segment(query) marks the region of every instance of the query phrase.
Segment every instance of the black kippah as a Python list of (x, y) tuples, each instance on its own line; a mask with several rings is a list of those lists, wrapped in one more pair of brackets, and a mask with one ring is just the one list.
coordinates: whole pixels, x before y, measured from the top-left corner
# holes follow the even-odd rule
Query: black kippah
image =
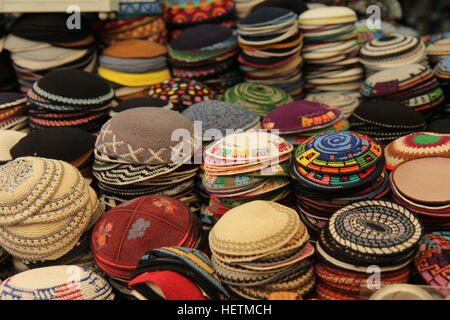
[(231, 37), (233, 34), (232, 29), (218, 25), (205, 24), (192, 27), (186, 29), (177, 37), (170, 43), (170, 47), (176, 50), (195, 50), (213, 45), (214, 44), (219, 43)]
[(61, 160), (68, 162), (70, 162), (85, 154), (91, 150), (93, 150), (96, 138), (88, 132), (78, 128), (61, 127), (59, 128), (49, 128), (31, 131), (28, 135), (21, 139), (11, 150), (11, 154), (14, 159), (19, 157), (32, 156)]
[(50, 72), (45, 76), (39, 80), (37, 84), (39, 88), (50, 94), (73, 99), (94, 99), (110, 93), (111, 88), (106, 80), (94, 74), (80, 70), (73, 69), (58, 69)]
[(253, 6), (252, 12), (260, 8), (267, 7), (278, 7), (286, 9), (292, 11), (297, 14), (299, 15), (305, 11), (309, 10), (307, 6), (303, 1), (299, 0), (266, 0), (261, 3), (257, 4), (254, 8)]

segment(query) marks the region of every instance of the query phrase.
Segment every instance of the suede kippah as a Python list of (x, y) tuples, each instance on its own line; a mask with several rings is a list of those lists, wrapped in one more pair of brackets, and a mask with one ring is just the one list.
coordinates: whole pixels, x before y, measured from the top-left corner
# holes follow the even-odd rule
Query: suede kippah
[(30, 156), (34, 156), (59, 160), (70, 162), (94, 149), (95, 137), (87, 131), (76, 128), (49, 128), (44, 129), (31, 131), (28, 135), (21, 139), (11, 150), (11, 155), (15, 158)]
[(213, 130), (219, 130), (221, 135), (220, 138), (226, 135), (228, 130), (234, 131), (238, 129), (246, 130), (256, 125), (259, 121), (259, 117), (254, 113), (245, 107), (239, 104), (229, 103), (216, 100), (210, 100), (197, 103), (189, 107), (181, 113), (195, 123), (195, 121), (200, 121), (203, 137), (203, 141), (210, 141), (215, 140)]

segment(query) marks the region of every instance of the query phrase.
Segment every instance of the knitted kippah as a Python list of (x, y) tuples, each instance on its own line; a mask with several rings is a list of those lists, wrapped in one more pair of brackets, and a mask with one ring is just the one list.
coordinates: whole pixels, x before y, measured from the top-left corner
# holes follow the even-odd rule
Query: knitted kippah
[(85, 103), (88, 104), (98, 104), (106, 100), (112, 99), (114, 94), (108, 83), (103, 79), (91, 73), (74, 69), (63, 69), (52, 71), (36, 82), (33, 88), (37, 94), (51, 101), (58, 103), (62, 103), (82, 105)]
[(294, 210), (272, 202), (262, 201), (257, 200), (238, 207), (229, 211), (218, 221), (209, 234), (210, 247), (215, 252), (227, 255), (254, 255), (271, 251), (282, 246), (290, 240), (297, 231), (300, 223), (298, 216)]
[(17, 274), (5, 280), (0, 286), (0, 300), (114, 300), (114, 294), (111, 287), (107, 281), (97, 274), (89, 270), (73, 265), (67, 265), (63, 266), (55, 266), (33, 269)]
[(359, 120), (374, 125), (389, 128), (404, 129), (423, 128), (425, 124), (424, 118), (416, 111), (411, 108), (396, 102), (384, 100), (379, 100), (375, 101), (368, 101), (361, 104), (353, 111), (353, 116)]
[(358, 202), (347, 206), (341, 209), (332, 215), (326, 228), (330, 233), (334, 241), (352, 250), (362, 254), (376, 255), (380, 256), (410, 251), (416, 246), (422, 234), (422, 227), (418, 219), (410, 212), (404, 208), (394, 203), (383, 201), (367, 201), (365, 202)]
[(450, 275), (445, 271), (449, 268), (450, 262), (450, 258), (448, 254), (450, 247), (450, 232), (446, 231), (439, 232), (434, 232), (426, 234), (421, 238), (419, 245), (419, 252), (415, 259), (415, 265), (417, 270), (428, 285), (442, 288), (436, 288), (436, 290), (445, 296), (450, 295), (450, 289), (448, 289), (450, 282)]
[(279, 130), (281, 134), (300, 132), (321, 129), (329, 126), (338, 121), (341, 117), (341, 112), (339, 110), (324, 104), (312, 101), (302, 100), (298, 100), (278, 107), (267, 114), (262, 124), (263, 128), (270, 130)]
[[(158, 249), (148, 251), (140, 260), (133, 274), (133, 278), (141, 274), (161, 270), (169, 270), (180, 274), (187, 277), (197, 285), (209, 299), (219, 299), (222, 297), (230, 297), (227, 291), (222, 285), (209, 259), (204, 253), (199, 250), (181, 247), (163, 247)], [(130, 281), (130, 287), (134, 287), (133, 281)], [(134, 289), (139, 291), (139, 287)]]
[[(191, 121), (177, 112), (161, 108), (143, 107), (128, 110), (121, 112), (107, 122), (102, 128), (96, 142), (96, 149), (107, 155), (130, 163), (159, 165), (173, 162), (174, 155), (180, 156), (185, 159), (193, 154), (184, 154), (179, 141), (172, 141), (172, 135), (175, 130), (184, 130), (191, 136), (187, 137), (192, 140), (194, 136), (194, 126)], [(191, 140), (183, 142), (190, 143)]]
[[(201, 128), (203, 136), (203, 141), (211, 141), (224, 136), (238, 129), (246, 130), (256, 125), (259, 121), (259, 117), (251, 111), (240, 104), (230, 103), (215, 100), (211, 100), (194, 104), (182, 112), (182, 114), (195, 123), (196, 121), (201, 123)], [(217, 129), (221, 135), (219, 137), (214, 137), (217, 133)]]
[[(207, 24), (200, 25), (188, 28), (184, 31), (178, 37), (171, 41), (170, 46), (172, 49), (179, 50), (183, 50), (187, 51), (196, 50), (206, 47), (212, 46), (216, 44), (220, 43), (229, 38), (233, 35), (233, 31), (229, 28), (218, 25)], [(203, 35), (200, 38), (199, 35)]]
[(174, 79), (167, 80), (161, 83), (151, 86), (149, 92), (149, 96), (164, 100), (173, 104), (174, 108), (181, 111), (195, 103), (214, 99), (215, 93), (210, 88), (203, 84), (194, 80), (185, 80), (178, 78), (172, 78)]
[(224, 101), (229, 102), (238, 103), (245, 106), (260, 116), (264, 116), (269, 112), (279, 106), (292, 101), (292, 98), (287, 93), (282, 90), (277, 88), (259, 84), (245, 83), (245, 82), (228, 89), (225, 94)]
[(386, 164), (388, 169), (392, 170), (396, 168), (396, 166), (405, 161), (418, 158), (433, 157), (437, 156), (450, 157), (450, 135), (422, 132), (410, 134), (395, 140), (385, 147)]
[(93, 150), (95, 142), (95, 137), (89, 133), (81, 129), (75, 128), (48, 128), (39, 130), (32, 131), (25, 137), (18, 142), (11, 150), (11, 155), (15, 158), (30, 156), (34, 156), (60, 160), (70, 162), (87, 153), (88, 152)]
[(252, 11), (264, 7), (278, 7), (286, 9), (291, 11), (297, 14), (300, 14), (309, 9), (308, 8), (307, 5), (301, 0), (264, 0), (264, 1), (258, 4), (254, 7)]

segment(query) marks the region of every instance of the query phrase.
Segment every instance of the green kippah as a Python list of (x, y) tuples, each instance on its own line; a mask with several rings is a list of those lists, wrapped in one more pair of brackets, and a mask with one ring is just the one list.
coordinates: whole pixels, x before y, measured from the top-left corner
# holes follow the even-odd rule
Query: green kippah
[(284, 91), (278, 88), (259, 84), (243, 82), (228, 89), (225, 93), (225, 101), (227, 102), (238, 103), (245, 106), (263, 118), (266, 114), (279, 106), (287, 103), (293, 101), (291, 97)]

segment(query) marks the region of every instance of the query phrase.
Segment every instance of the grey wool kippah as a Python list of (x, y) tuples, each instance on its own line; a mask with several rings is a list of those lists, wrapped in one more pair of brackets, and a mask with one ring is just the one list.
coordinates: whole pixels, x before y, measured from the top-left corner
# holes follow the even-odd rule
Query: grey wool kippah
[(203, 141), (211, 141), (218, 137), (214, 137), (212, 129), (220, 131), (221, 135), (225, 137), (227, 130), (235, 130), (240, 129), (244, 130), (254, 127), (259, 121), (259, 116), (247, 108), (239, 104), (226, 102), (215, 100), (211, 100), (207, 101), (202, 101), (191, 106), (182, 112), (183, 115), (194, 122), (196, 121), (201, 122), (202, 129)]

